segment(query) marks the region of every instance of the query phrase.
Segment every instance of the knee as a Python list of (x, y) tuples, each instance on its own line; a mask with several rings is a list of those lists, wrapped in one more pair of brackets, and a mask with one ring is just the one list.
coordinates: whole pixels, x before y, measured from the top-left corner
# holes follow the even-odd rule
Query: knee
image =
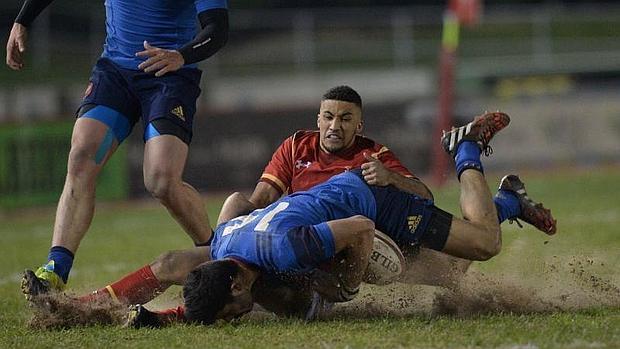
[(475, 248), (477, 260), (484, 261), (488, 260), (500, 253), (502, 245), (501, 238), (501, 232), (499, 226), (490, 229), (493, 230), (489, 232), (488, 236), (490, 236), (489, 238), (481, 240)]
[(93, 146), (82, 144), (74, 144), (71, 148), (68, 158), (67, 175), (74, 178), (80, 178), (82, 179), (91, 177), (96, 174), (96, 164), (93, 160), (93, 155), (95, 151)]
[(172, 191), (173, 187), (177, 181), (175, 177), (172, 172), (167, 170), (163, 168), (157, 168), (145, 172), (144, 177), (144, 183), (147, 190), (154, 197), (160, 200), (165, 201), (168, 199)]

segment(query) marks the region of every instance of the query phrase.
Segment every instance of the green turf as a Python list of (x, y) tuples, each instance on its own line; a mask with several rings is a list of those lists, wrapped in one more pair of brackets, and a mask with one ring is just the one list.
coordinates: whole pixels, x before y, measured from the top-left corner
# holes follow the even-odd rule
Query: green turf
[[(411, 286), (367, 287), (355, 306), (337, 308), (334, 315), (327, 320), (309, 324), (294, 320), (255, 315), (232, 324), (218, 324), (211, 328), (181, 325), (159, 330), (128, 330), (115, 326), (82, 327), (65, 330), (33, 330), (26, 327), (30, 312), (18, 290), (19, 275), (24, 267), (34, 267), (43, 262), (49, 243), (54, 209), (6, 212), (1, 216), (0, 235), (2, 252), (0, 258), (0, 348), (118, 347), (147, 348), (161, 347), (256, 348), (278, 347), (363, 348), (367, 347), (464, 348), (620, 348), (620, 276), (616, 269), (620, 262), (620, 202), (618, 198), (620, 170), (615, 168), (524, 175), (531, 197), (543, 198), (546, 205), (552, 208), (559, 222), (559, 234), (550, 238), (528, 227), (521, 230), (514, 225), (504, 224), (503, 253), (488, 262), (475, 264), (472, 271), (484, 274), (499, 284), (488, 288), (481, 284), (480, 294), (515, 297), (525, 309), (531, 309), (540, 300), (554, 304), (554, 311), (524, 314), (518, 310), (486, 314), (440, 315), (433, 311), (432, 300), (437, 290), (430, 287)], [(78, 293), (96, 288), (146, 263), (164, 250), (189, 246), (190, 241), (162, 208), (151, 204), (119, 203), (99, 205), (91, 230), (81, 245), (70, 281), (70, 289)], [(435, 192), (438, 205), (453, 211), (457, 209), (458, 189), (453, 184), (444, 190)], [(174, 288), (152, 306), (172, 305), (178, 297), (179, 288)], [(209, 211), (213, 220), (223, 199), (219, 197), (209, 200)], [(488, 175), (491, 188), (496, 186), (497, 176)], [(503, 289), (504, 282), (517, 287)]]

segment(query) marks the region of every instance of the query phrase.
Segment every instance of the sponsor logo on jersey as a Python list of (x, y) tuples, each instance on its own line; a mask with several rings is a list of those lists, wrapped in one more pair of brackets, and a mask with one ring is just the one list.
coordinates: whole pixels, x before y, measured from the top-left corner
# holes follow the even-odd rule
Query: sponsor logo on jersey
[(185, 121), (184, 113), (183, 110), (182, 106), (177, 106), (171, 110), (171, 113), (184, 121)]
[(295, 166), (297, 169), (306, 168), (311, 167), (309, 166), (313, 163), (312, 162), (308, 161), (307, 162), (303, 162), (302, 160), (297, 160)]
[(409, 232), (413, 234), (417, 228), (421, 220), (421, 215), (416, 215), (412, 216), (408, 216), (407, 219), (407, 223), (409, 231)]

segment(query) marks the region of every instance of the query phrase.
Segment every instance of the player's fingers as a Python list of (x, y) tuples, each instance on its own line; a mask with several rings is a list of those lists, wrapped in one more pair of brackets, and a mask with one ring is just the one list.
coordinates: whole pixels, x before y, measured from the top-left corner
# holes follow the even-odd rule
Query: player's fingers
[(22, 53), (24, 52), (26, 48), (25, 47), (25, 42), (23, 37), (19, 37), (18, 39), (17, 37), (17, 46), (20, 53)]
[(376, 176), (374, 174), (364, 175), (364, 180), (369, 184), (376, 184)]
[(18, 70), (22, 68), (23, 66), (21, 56), (17, 50), (15, 46), (12, 46), (9, 52), (7, 52), (7, 57), (6, 62), (9, 67), (14, 70)]
[(367, 163), (363, 163), (361, 166), (361, 169), (364, 170), (369, 169), (371, 167), (372, 163), (368, 162)]
[(135, 54), (136, 56), (140, 57), (151, 56), (155, 54), (156, 53), (152, 50), (143, 50), (145, 51), (140, 51)]
[(366, 160), (372, 162), (376, 161), (378, 160), (367, 153), (363, 153), (364, 156)]
[(144, 69), (144, 72), (148, 73), (158, 71), (166, 66), (167, 66), (168, 63), (166, 61), (162, 60), (159, 61), (151, 65)]
[(143, 70), (148, 67), (151, 66), (156, 63), (161, 61), (163, 57), (164, 56), (158, 55), (156, 55), (149, 58), (143, 62), (138, 65), (138, 68)]
[(172, 70), (172, 66), (170, 65), (166, 65), (164, 68), (156, 72), (155, 75), (157, 77), (163, 76), (164, 75)]

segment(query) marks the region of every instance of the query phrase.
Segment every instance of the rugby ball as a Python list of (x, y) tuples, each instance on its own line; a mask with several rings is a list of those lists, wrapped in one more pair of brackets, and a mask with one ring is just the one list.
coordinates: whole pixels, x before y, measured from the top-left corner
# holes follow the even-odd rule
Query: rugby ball
[(405, 265), (405, 259), (401, 251), (394, 241), (387, 235), (375, 229), (375, 234), (372, 251), (369, 259), (369, 263), (364, 278), (364, 282), (377, 285), (386, 285), (395, 281), (401, 274)]

